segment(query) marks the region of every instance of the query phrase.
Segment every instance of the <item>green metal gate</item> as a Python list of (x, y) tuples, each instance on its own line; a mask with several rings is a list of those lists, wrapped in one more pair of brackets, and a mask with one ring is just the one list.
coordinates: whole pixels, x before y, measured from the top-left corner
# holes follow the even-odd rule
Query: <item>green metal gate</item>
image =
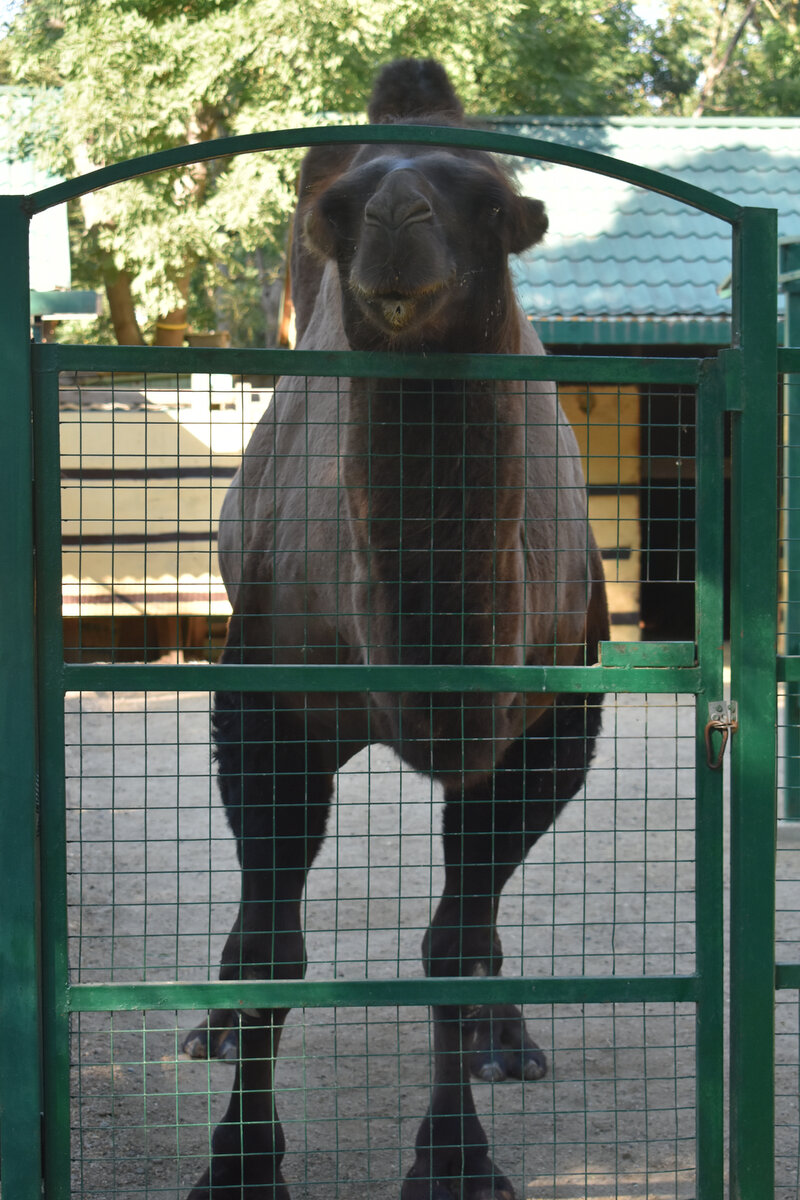
[(784, 348), (779, 350), (778, 361), (784, 381), (784, 404), (781, 445), (782, 455), (780, 592), (782, 605), (783, 652), (778, 659), (778, 677), (783, 708), (779, 710), (782, 739), (779, 755), (781, 794), (776, 902), (777, 912), (776, 944), (778, 949), (776, 1023), (776, 1160), (778, 1179), (792, 1195), (800, 1186), (800, 1164), (798, 1160), (797, 1105), (800, 1092), (797, 1075), (799, 1022), (798, 1017), (798, 987), (800, 980), (795, 891), (798, 875), (797, 869), (800, 805), (798, 801), (798, 785), (800, 718), (798, 711), (800, 674), (798, 670), (798, 581), (797, 558), (798, 467), (800, 384), (800, 278), (798, 274), (800, 244), (790, 240), (780, 244), (780, 283), (786, 294), (784, 322)]
[[(145, 1040), (148, 1015), (212, 1007), (286, 1006), (345, 1011), (437, 1003), (523, 1002), (549, 1012), (557, 1028), (560, 1012), (629, 1012), (642, 1022), (665, 1015), (676, 1039), (688, 1018), (694, 1030), (687, 1049), (695, 1081), (689, 1139), (695, 1148), (687, 1169), (674, 1169), (665, 1196), (720, 1200), (726, 1192), (726, 1111), (730, 1112), (730, 1195), (737, 1200), (761, 1200), (774, 1192), (773, 1054), (775, 981), (774, 906), (776, 756), (777, 488), (776, 217), (774, 211), (744, 208), (666, 177), (598, 155), (507, 135), (424, 128), (355, 127), (250, 136), (121, 164), (35, 195), (0, 199), (0, 225), (6, 281), (0, 303), (4, 399), (0, 411), (5, 459), (0, 485), (6, 518), (2, 637), (2, 806), (0, 810), (2, 1025), (0, 1044), (0, 1141), (4, 1200), (70, 1196), (70, 1028), (91, 1030), (91, 1014), (108, 1014), (107, 1045), (123, 1030)], [(149, 665), (66, 662), (62, 637), (59, 373), (86, 370), (122, 373), (236, 372), (431, 377), (431, 359), (277, 351), (78, 347), (29, 344), (26, 230), (33, 212), (142, 173), (228, 154), (324, 142), (420, 142), (466, 146), (609, 174), (713, 214), (732, 228), (734, 345), (717, 359), (444, 357), (435, 366), (448, 377), (544, 379), (588, 387), (661, 386), (696, 390), (695, 642), (605, 643), (599, 667), (422, 668)], [(661, 697), (690, 712), (689, 764), (675, 758), (675, 772), (693, 767), (691, 839), (693, 947), (658, 959), (657, 968), (447, 981), (412, 978), (399, 962), (392, 977), (225, 983), (135, 970), (85, 971), (68, 959), (67, 880), (82, 864), (68, 861), (65, 798), (65, 694), (111, 692), (110, 761), (124, 758), (114, 735), (115, 704), (132, 693), (159, 694), (177, 695), (227, 689), (308, 691), (523, 689), (527, 691), (607, 692), (612, 713), (628, 698), (657, 707)], [(731, 444), (731, 689), (738, 729), (730, 739), (730, 1073), (725, 1082), (723, 771), (714, 767), (732, 719), (723, 680), (725, 427)], [(114, 1097), (121, 1066), (109, 1050), (102, 1062)], [(148, 1106), (146, 1093), (137, 1127), (146, 1157)], [(797, 988), (797, 965), (780, 971), (778, 985)], [(114, 854), (113, 819), (102, 853)], [(147, 869), (137, 858), (127, 870), (133, 878)], [(786, 659), (783, 678), (796, 678), (794, 660)], [(682, 889), (675, 883), (671, 903), (679, 909)], [(581, 1083), (585, 1100), (592, 1075), (588, 1067)], [(75, 910), (88, 913), (92, 903), (83, 896)], [(104, 1136), (113, 1141), (113, 1111)]]

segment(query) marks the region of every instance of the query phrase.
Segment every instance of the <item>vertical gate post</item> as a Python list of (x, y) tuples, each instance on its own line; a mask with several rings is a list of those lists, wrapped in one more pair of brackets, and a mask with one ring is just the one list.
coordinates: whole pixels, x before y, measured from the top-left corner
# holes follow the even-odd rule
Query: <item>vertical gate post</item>
[(697, 1113), (697, 1196), (703, 1200), (722, 1200), (724, 1172), (724, 940), (722, 832), (723, 808), (721, 771), (709, 769), (705, 746), (705, 722), (709, 720), (708, 702), (723, 698), (722, 663), (724, 572), (724, 528), (719, 516), (724, 510), (724, 398), (722, 365), (715, 359), (707, 359), (700, 371), (697, 390), (697, 512), (710, 512), (711, 518), (696, 522), (696, 598), (694, 602), (694, 623), (697, 633), (697, 659), (703, 674), (703, 688), (696, 701), (696, 843), (697, 849), (693, 891), (696, 897), (698, 1000), (696, 1097)]
[(0, 258), (5, 272), (0, 297), (0, 441), (4, 457), (0, 480), (0, 509), (4, 514), (4, 578), (0, 627), (0, 727), (3, 744), (0, 756), (0, 911), (2, 918), (0, 952), (0, 1144), (3, 1195), (12, 1200), (32, 1200), (41, 1196), (40, 1000), (39, 996), (36, 732), (37, 725), (34, 620), (31, 388), (31, 360), (29, 318), (28, 219), (23, 196), (0, 196)]
[(34, 501), (37, 675), (38, 679), (38, 761), (40, 800), (40, 856), (46, 867), (41, 873), (40, 898), (42, 932), (41, 1001), (43, 1140), (43, 1175), (46, 1200), (68, 1200), (71, 1193), (70, 1164), (70, 1019), (67, 1004), (68, 979), (65, 748), (65, 720), (63, 674), (61, 491), (58, 364), (51, 356), (43, 369), (40, 352), (45, 346), (32, 347), (35, 494)]
[(709, 769), (704, 736), (709, 702), (723, 697), (724, 563), (724, 527), (720, 516), (724, 511), (724, 379), (722, 363), (709, 358), (702, 366), (697, 389), (697, 423), (696, 498), (697, 512), (712, 514), (696, 523), (696, 579), (695, 620), (698, 662), (702, 671), (703, 689), (696, 702), (696, 864), (695, 871), (697, 972), (700, 980), (696, 1031), (697, 1196), (703, 1200), (722, 1200), (724, 1181), (724, 947), (723, 806), (722, 771)]
[(731, 746), (731, 873), (730, 930), (731, 1016), (730, 1030), (731, 1200), (763, 1200), (774, 1192), (774, 1041), (776, 789), (777, 489), (777, 217), (775, 210), (746, 208), (734, 227), (733, 259), (734, 347), (729, 359), (730, 406), (732, 411), (731, 548), (731, 696), (738, 704), (739, 729)]
[[(784, 464), (785, 510), (783, 535), (786, 557), (786, 587), (785, 654), (800, 655), (800, 506), (800, 375), (787, 375), (785, 385), (785, 437)], [(800, 685), (790, 681), (786, 686), (784, 817), (794, 821), (800, 821)], [(780, 285), (785, 294), (784, 346), (800, 345), (800, 239), (786, 240), (780, 246)]]

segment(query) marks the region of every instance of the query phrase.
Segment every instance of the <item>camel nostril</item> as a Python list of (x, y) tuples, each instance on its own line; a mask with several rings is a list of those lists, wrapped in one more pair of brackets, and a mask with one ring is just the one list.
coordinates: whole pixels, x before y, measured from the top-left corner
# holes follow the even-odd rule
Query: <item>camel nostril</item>
[(379, 225), (392, 230), (396, 230), (413, 223), (430, 220), (433, 215), (432, 207), (426, 198), (420, 195), (395, 201), (391, 196), (379, 195), (368, 201), (364, 211), (365, 223), (372, 225)]
[(430, 220), (433, 215), (433, 210), (429, 202), (424, 197), (420, 196), (416, 201), (409, 205), (408, 209), (402, 217), (401, 224), (408, 224), (420, 221)]

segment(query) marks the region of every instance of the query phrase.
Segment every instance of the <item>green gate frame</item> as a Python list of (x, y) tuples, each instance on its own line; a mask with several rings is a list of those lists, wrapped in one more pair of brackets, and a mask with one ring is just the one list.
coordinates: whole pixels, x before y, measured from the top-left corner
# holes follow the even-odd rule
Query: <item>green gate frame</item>
[[(723, 772), (709, 769), (703, 737), (710, 703), (723, 701), (723, 465), (725, 420), (730, 419), (732, 445), (731, 674), (740, 730), (731, 742), (730, 1175), (732, 1200), (765, 1200), (774, 1179), (773, 1065), (777, 578), (777, 218), (774, 210), (743, 207), (668, 176), (594, 153), (523, 137), (461, 129), (351, 126), (250, 135), (167, 151), (107, 168), (27, 196), (0, 196), (0, 251), (7, 277), (0, 297), (1, 441), (6, 456), (0, 479), (9, 585), (3, 588), (0, 789), (0, 1029), (0, 1147), (4, 1198), (66, 1200), (69, 1195), (69, 1013), (173, 1008), (429, 1004), (448, 1003), (665, 1001), (696, 1004), (698, 1200), (722, 1200), (724, 1188)], [(697, 385), (697, 643), (606, 645), (601, 665), (590, 667), (346, 667), (82, 665), (64, 664), (61, 624), (58, 371), (68, 369), (282, 373), (431, 377), (431, 358), (351, 353), (38, 345), (29, 343), (27, 227), (32, 214), (95, 189), (162, 169), (234, 154), (335, 143), (448, 144), (571, 166), (656, 191), (724, 220), (732, 229), (733, 345), (716, 359), (438, 356), (435, 368), (451, 377)], [(696, 971), (674, 976), (369, 981), (69, 984), (66, 947), (63, 693), (69, 689), (212, 691), (222, 687), (253, 690), (515, 690), (684, 693), (696, 696)], [(780, 986), (800, 986), (800, 966), (787, 966), (777, 975)], [(782, 659), (781, 678), (800, 681), (800, 657)], [(798, 359), (783, 351), (780, 365), (800, 369)]]

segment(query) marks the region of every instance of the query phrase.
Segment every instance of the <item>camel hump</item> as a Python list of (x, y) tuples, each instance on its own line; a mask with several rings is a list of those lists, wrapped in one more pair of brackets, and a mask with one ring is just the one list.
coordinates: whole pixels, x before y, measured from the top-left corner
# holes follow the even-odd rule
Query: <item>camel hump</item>
[(463, 107), (444, 68), (434, 59), (397, 59), (386, 65), (377, 76), (368, 107), (369, 123), (390, 123), (404, 120), (434, 117), (454, 123), (460, 122), (464, 116)]

